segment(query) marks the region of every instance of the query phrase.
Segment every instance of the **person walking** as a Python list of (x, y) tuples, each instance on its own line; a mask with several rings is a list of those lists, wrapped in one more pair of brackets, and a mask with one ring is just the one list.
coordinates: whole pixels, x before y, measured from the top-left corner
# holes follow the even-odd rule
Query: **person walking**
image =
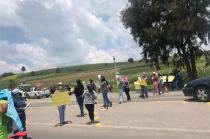
[(131, 101), (130, 92), (130, 90), (128, 78), (124, 78), (124, 85), (123, 89), (127, 97), (127, 101)]
[(122, 104), (124, 101), (124, 92), (123, 87), (125, 86), (124, 81), (122, 77), (118, 77), (117, 80), (118, 87), (119, 99), (119, 104)]
[(104, 103), (103, 107), (106, 109), (108, 109), (108, 107), (112, 107), (112, 103), (109, 99), (108, 97), (109, 85), (108, 80), (107, 82), (104, 76), (101, 76), (100, 81), (100, 85), (99, 83), (101, 93), (102, 93)]
[[(26, 131), (26, 114), (25, 112), (27, 104), (26, 104), (24, 99), (22, 97), (21, 92), (14, 92), (13, 95), (13, 99), (14, 105), (19, 117), (23, 127), (23, 131)], [(18, 132), (20, 130), (16, 130), (15, 129), (14, 134)], [(26, 136), (24, 137), (22, 138), (24, 139), (28, 139), (28, 137)], [(15, 137), (14, 139), (19, 139), (19, 137)]]
[(77, 116), (79, 117), (84, 117), (84, 110), (83, 97), (82, 98), (84, 91), (84, 87), (82, 83), (81, 84), (81, 80), (77, 79), (79, 80), (76, 80), (76, 85), (74, 89), (74, 93), (76, 97), (76, 99), (80, 109), (80, 115)]
[(91, 121), (86, 124), (93, 124), (95, 123), (94, 116), (94, 104), (97, 97), (96, 96), (91, 86), (89, 85), (87, 85), (87, 90), (83, 95), (84, 102), (85, 106), (88, 111), (90, 120)]

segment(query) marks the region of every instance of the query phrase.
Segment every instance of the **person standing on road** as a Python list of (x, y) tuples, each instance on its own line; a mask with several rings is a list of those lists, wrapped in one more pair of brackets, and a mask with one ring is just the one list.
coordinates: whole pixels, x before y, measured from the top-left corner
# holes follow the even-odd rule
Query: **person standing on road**
[(85, 106), (89, 113), (89, 117), (91, 121), (87, 123), (89, 124), (93, 124), (95, 123), (94, 118), (94, 104), (97, 97), (96, 96), (94, 93), (94, 92), (91, 86), (89, 85), (87, 85), (87, 90), (83, 95), (84, 102)]
[(117, 80), (118, 87), (119, 99), (119, 104), (122, 104), (124, 101), (124, 92), (123, 88), (125, 85), (124, 81), (122, 77), (118, 77)]
[(104, 103), (103, 107), (106, 109), (108, 109), (109, 106), (112, 107), (112, 103), (109, 99), (108, 97), (109, 85), (108, 80), (107, 82), (104, 76), (101, 76), (100, 81), (101, 79), (99, 86), (100, 86), (100, 90), (102, 94)]
[(95, 93), (96, 91), (96, 86), (93, 80), (91, 79), (89, 79), (89, 84), (88, 84)]
[[(26, 114), (25, 112), (26, 108), (26, 104), (23, 98), (22, 97), (21, 92), (14, 92), (13, 95), (13, 100), (15, 108), (18, 114), (21, 121), (23, 127), (23, 131), (26, 131)], [(16, 130), (15, 129), (14, 134), (18, 132), (20, 130)], [(24, 137), (23, 138), (23, 139), (27, 139), (27, 136), (26, 136)], [(19, 139), (19, 137), (15, 137), (14, 139)]]
[(74, 93), (76, 97), (76, 99), (80, 109), (80, 115), (77, 116), (79, 117), (83, 117), (84, 115), (84, 110), (83, 97), (82, 96), (84, 92), (84, 87), (82, 83), (81, 84), (81, 80), (77, 79), (79, 80), (76, 80), (76, 85), (74, 89)]
[(130, 92), (130, 90), (128, 78), (124, 78), (124, 85), (123, 89), (127, 97), (127, 101), (131, 101)]
[(155, 72), (153, 72), (152, 78), (153, 90), (154, 96), (156, 93), (160, 95), (160, 92), (158, 86), (159, 82), (159, 78), (157, 73)]
[(147, 77), (146, 73), (143, 73), (140, 79), (139, 83), (141, 88), (140, 91), (140, 96), (142, 99), (146, 97), (147, 99), (148, 97), (147, 84)]
[[(60, 105), (62, 106), (58, 106), (59, 117), (60, 123), (55, 126), (61, 126), (65, 124), (67, 124), (69, 123), (65, 121), (65, 113), (66, 105)], [(56, 89), (58, 89), (54, 92), (56, 93), (56, 91), (59, 92), (64, 92), (65, 91), (65, 87), (62, 82), (59, 82)]]

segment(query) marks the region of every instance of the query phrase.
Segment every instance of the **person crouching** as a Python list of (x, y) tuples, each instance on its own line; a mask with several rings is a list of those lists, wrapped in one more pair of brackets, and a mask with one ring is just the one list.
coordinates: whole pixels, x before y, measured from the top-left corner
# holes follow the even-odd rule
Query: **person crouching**
[(91, 121), (86, 124), (93, 124), (95, 123), (94, 118), (94, 104), (97, 97), (96, 96), (94, 93), (94, 92), (91, 86), (89, 85), (87, 85), (87, 90), (83, 95), (84, 100), (84, 104), (89, 113), (89, 116)]

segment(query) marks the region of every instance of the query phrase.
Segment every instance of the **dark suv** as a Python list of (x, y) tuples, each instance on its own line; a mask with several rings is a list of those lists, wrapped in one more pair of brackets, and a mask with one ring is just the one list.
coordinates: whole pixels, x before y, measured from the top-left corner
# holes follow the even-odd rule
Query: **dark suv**
[(206, 78), (202, 78), (191, 81), (187, 83), (184, 87), (183, 92), (185, 96), (192, 96), (196, 98), (197, 100), (205, 102), (210, 101), (210, 77), (204, 77)]

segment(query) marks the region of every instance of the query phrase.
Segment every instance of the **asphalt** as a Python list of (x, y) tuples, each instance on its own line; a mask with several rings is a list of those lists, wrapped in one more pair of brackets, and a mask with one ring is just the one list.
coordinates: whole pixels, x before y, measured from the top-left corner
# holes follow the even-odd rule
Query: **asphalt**
[(81, 118), (75, 117), (79, 113), (79, 109), (73, 96), (71, 105), (68, 105), (66, 109), (66, 121), (72, 121), (72, 123), (61, 127), (54, 127), (58, 120), (57, 108), (50, 104), (50, 99), (30, 100), (31, 105), (27, 111), (27, 125), (29, 136), (33, 137), (33, 139), (70, 139), (68, 138), (77, 139), (94, 139), (98, 138), (105, 139), (109, 138), (116, 139), (129, 139), (127, 138), (136, 139), (138, 138), (149, 139), (209, 139), (210, 135), (210, 107), (209, 103), (201, 103), (189, 98), (183, 96), (182, 92), (172, 92), (168, 94), (153, 96), (151, 93), (149, 99), (140, 99), (136, 93), (132, 93), (133, 101), (121, 104), (117, 104), (117, 94), (110, 94), (109, 97), (114, 103), (113, 107), (108, 110), (104, 110), (100, 108), (102, 99), (100, 94), (98, 94), (99, 99), (98, 103), (95, 107), (95, 118), (101, 123), (93, 125), (89, 125), (85, 124), (90, 120), (88, 116)]

